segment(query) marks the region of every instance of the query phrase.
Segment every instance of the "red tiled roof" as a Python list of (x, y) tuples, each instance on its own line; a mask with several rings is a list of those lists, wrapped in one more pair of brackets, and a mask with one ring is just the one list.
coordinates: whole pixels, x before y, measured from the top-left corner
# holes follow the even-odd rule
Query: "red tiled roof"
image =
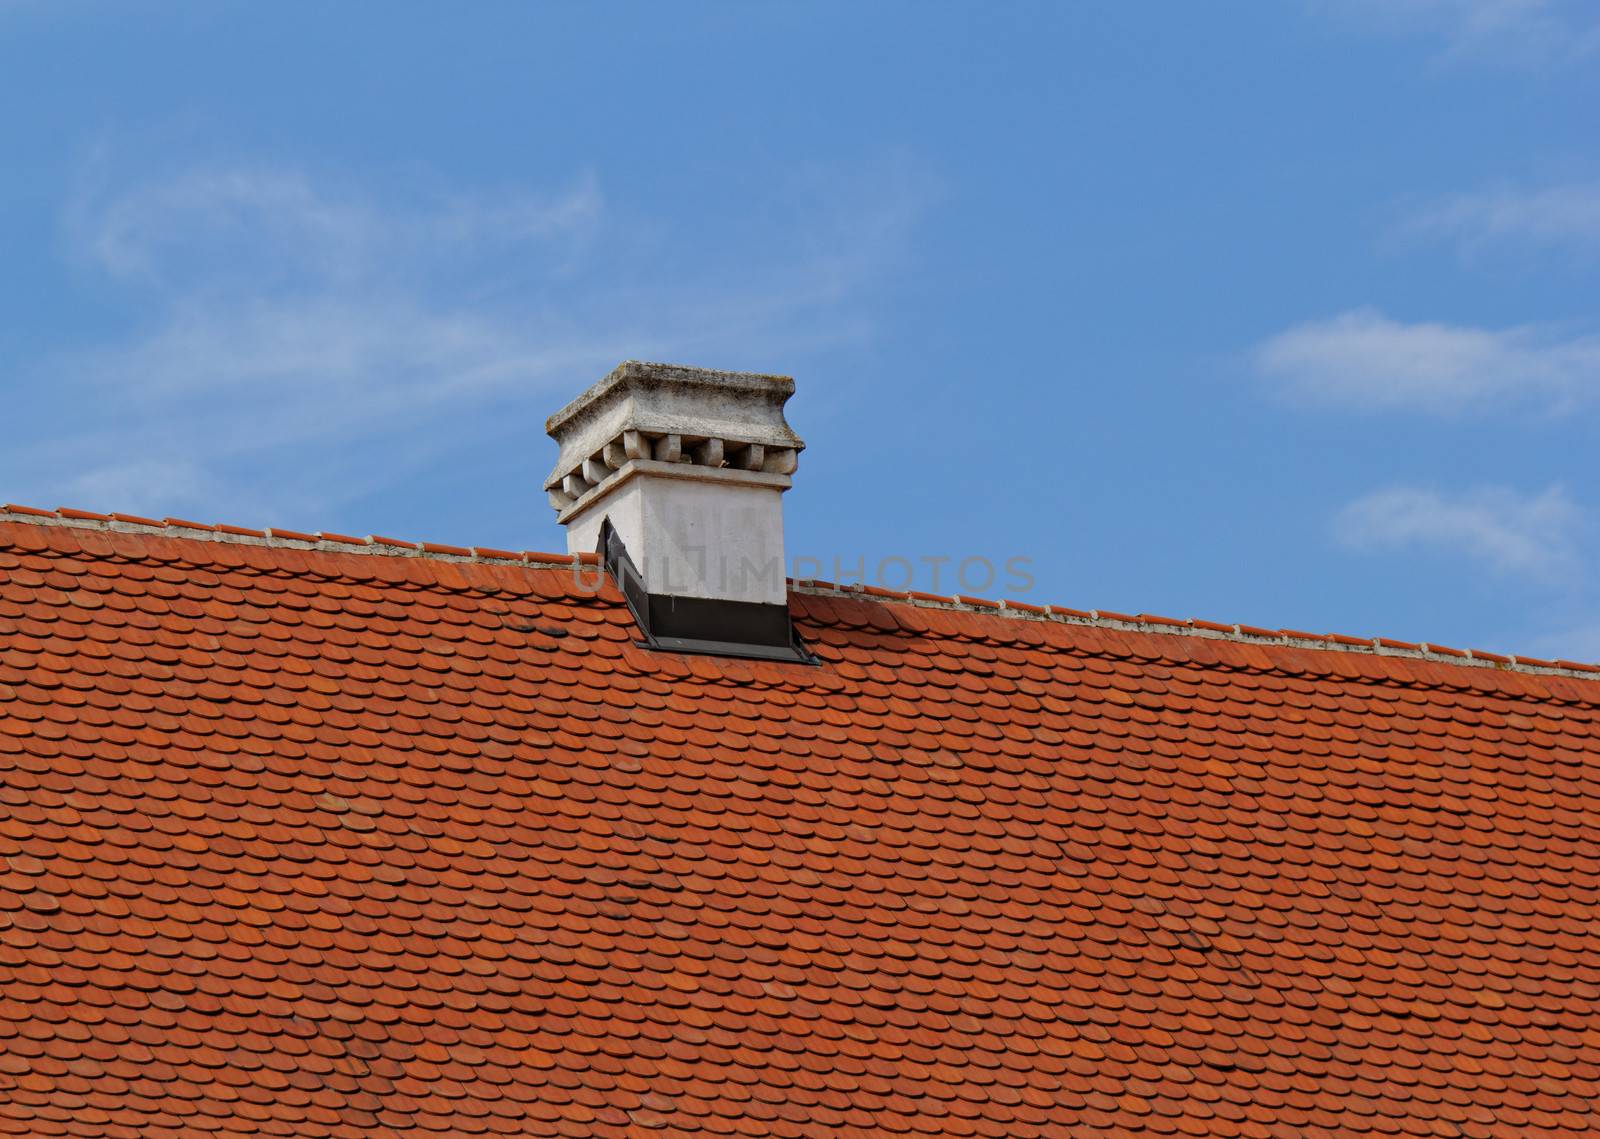
[(0, 534), (0, 1133), (33, 1135), (1005, 1137), (1116, 1136), (1571, 1136), (1600, 1131), (1600, 679), (1546, 669), (1191, 624), (1180, 628), (797, 589), (791, 607), (817, 668), (643, 651), (622, 598), (558, 558), (344, 550), (340, 542), (13, 514)]

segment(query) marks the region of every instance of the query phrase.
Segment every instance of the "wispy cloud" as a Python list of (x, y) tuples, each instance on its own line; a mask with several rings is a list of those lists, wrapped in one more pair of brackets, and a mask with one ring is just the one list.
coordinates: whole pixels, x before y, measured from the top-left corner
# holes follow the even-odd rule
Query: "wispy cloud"
[(1552, 629), (1536, 636), (1529, 642), (1527, 652), (1547, 659), (1566, 660), (1585, 662), (1600, 662), (1600, 622), (1592, 614), (1562, 623)]
[(1579, 537), (1585, 522), (1583, 513), (1560, 485), (1527, 495), (1506, 487), (1490, 486), (1455, 494), (1411, 486), (1396, 486), (1372, 492), (1348, 504), (1335, 518), (1334, 534), (1343, 545), (1361, 551), (1429, 550), (1466, 558), (1494, 572), (1548, 584), (1575, 580), (1581, 565)]
[(267, 165), (200, 167), (139, 181), (91, 172), (64, 214), (65, 253), (97, 295), (122, 298), (134, 330), (124, 337), (35, 359), (22, 373), (53, 414), (49, 429), (0, 457), (7, 497), (53, 505), (67, 499), (102, 508), (268, 521), (317, 517), (442, 453), (523, 437), (563, 397), (624, 357), (687, 358), (732, 366), (783, 366), (797, 351), (865, 333), (862, 295), (900, 255), (906, 234), (926, 204), (925, 182), (903, 161), (851, 177), (845, 171), (794, 190), (781, 224), (757, 219), (724, 248), (703, 240), (693, 252), (679, 248), (647, 217), (629, 216), (609, 204), (598, 176), (582, 173), (550, 192), (381, 191), (300, 168)]
[(1436, 323), (1403, 323), (1369, 308), (1291, 327), (1262, 343), (1254, 352), (1257, 369), (1298, 397), (1367, 409), (1410, 409), (1445, 415), (1492, 406), (1525, 406), (1553, 412), (1568, 411), (1600, 395), (1600, 335), (1562, 335), (1537, 327), (1494, 329)]
[(1390, 34), (1429, 35), (1444, 44), (1440, 59), (1446, 62), (1480, 62), (1522, 67), (1583, 59), (1600, 49), (1600, 20), (1588, 0), (1314, 0), (1312, 7)]
[(1432, 202), (1413, 213), (1403, 227), (1408, 234), (1456, 242), (1464, 253), (1474, 253), (1493, 245), (1513, 245), (1529, 248), (1554, 248), (1585, 253), (1600, 252), (1600, 182), (1576, 182), (1533, 188), (1506, 187), (1451, 196)]
[(1347, 504), (1332, 520), (1332, 535), (1339, 544), (1355, 552), (1404, 557), (1427, 555), (1456, 561), (1464, 578), (1478, 572), (1493, 582), (1494, 596), (1503, 602), (1508, 595), (1519, 600), (1501, 605), (1488, 623), (1506, 625), (1499, 636), (1484, 639), (1498, 649), (1555, 660), (1600, 661), (1600, 610), (1593, 585), (1594, 532), (1590, 515), (1559, 483), (1534, 492), (1496, 484), (1455, 491), (1413, 485), (1394, 485), (1371, 492)]
[(192, 169), (109, 193), (103, 178), (87, 177), (67, 212), (67, 231), (73, 250), (112, 276), (126, 281), (177, 288), (199, 284), (245, 286), (255, 292), (286, 277), (334, 282), (376, 273), (405, 275), (475, 261), (495, 247), (580, 243), (595, 236), (606, 207), (593, 173), (580, 175), (564, 190), (549, 197), (522, 192), (494, 195), (437, 195), (416, 200), (383, 201), (331, 180), (316, 182), (303, 170), (263, 166)]

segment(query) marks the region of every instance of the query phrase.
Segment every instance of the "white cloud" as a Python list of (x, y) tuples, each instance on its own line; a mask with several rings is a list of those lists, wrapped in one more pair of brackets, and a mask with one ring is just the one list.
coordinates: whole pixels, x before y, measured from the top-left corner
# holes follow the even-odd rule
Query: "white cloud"
[(854, 177), (844, 170), (760, 205), (781, 215), (724, 219), (744, 231), (682, 251), (650, 218), (618, 217), (593, 175), (580, 175), (552, 194), (396, 189), (378, 193), (296, 168), (242, 165), (191, 169), (143, 180), (110, 177), (99, 163), (63, 215), (67, 254), (98, 294), (126, 298), (135, 329), (123, 338), (63, 351), (18, 370), (52, 408), (31, 442), (0, 454), (0, 478), (13, 500), (301, 526), (405, 473), (410, 464), (446, 462), (450, 452), (526, 439), (555, 405), (623, 358), (674, 358), (727, 366), (786, 367), (799, 352), (865, 333), (862, 293), (897, 257), (927, 198), (919, 172), (898, 158)]
[(1600, 182), (1577, 182), (1532, 189), (1503, 188), (1448, 197), (1435, 202), (1414, 213), (1405, 227), (1413, 233), (1458, 242), (1465, 252), (1473, 252), (1492, 243), (1514, 243), (1527, 246), (1551, 246), (1575, 250), (1600, 250)]
[(248, 276), (254, 291), (288, 273), (336, 281), (382, 273), (403, 275), (469, 260), (492, 248), (582, 240), (593, 235), (604, 215), (604, 202), (593, 174), (582, 175), (564, 192), (548, 198), (525, 194), (453, 196), (410, 201), (375, 201), (356, 188), (316, 183), (302, 170), (267, 167), (197, 168), (110, 194), (85, 186), (68, 211), (68, 234), (77, 252), (114, 277), (179, 289), (201, 277), (212, 287)]
[(115, 463), (96, 466), (73, 478), (67, 484), (75, 502), (88, 503), (115, 503), (118, 511), (134, 514), (145, 514), (169, 504), (202, 501), (216, 490), (215, 481), (201, 468), (181, 458), (169, 459), (145, 458), (119, 464)]
[(1584, 662), (1600, 662), (1600, 621), (1591, 618), (1581, 618), (1561, 628), (1538, 635), (1529, 642), (1528, 654), (1548, 659)]
[(1589, 0), (1314, 0), (1314, 7), (1393, 34), (1421, 34), (1443, 41), (1445, 62), (1472, 61), (1521, 66), (1538, 66), (1584, 58), (1600, 48), (1600, 23)]
[(1373, 492), (1348, 504), (1335, 518), (1334, 534), (1346, 547), (1363, 551), (1431, 550), (1470, 559), (1497, 573), (1550, 583), (1574, 580), (1580, 568), (1579, 536), (1584, 524), (1584, 514), (1559, 485), (1534, 494), (1523, 494), (1507, 487), (1485, 487), (1454, 495), (1419, 487), (1397, 486)]
[(1318, 401), (1374, 409), (1413, 409), (1446, 415), (1490, 405), (1522, 405), (1563, 412), (1600, 394), (1600, 336), (1561, 336), (1539, 328), (1521, 327), (1498, 330), (1434, 323), (1402, 323), (1371, 309), (1359, 309), (1329, 319), (1298, 324), (1268, 339), (1255, 350), (1257, 369), (1296, 395)]
[[(1333, 519), (1332, 536), (1347, 549), (1399, 559), (1429, 555), (1456, 560), (1465, 569), (1483, 571), (1494, 583), (1496, 604), (1483, 625), (1500, 631), (1469, 642), (1532, 657), (1600, 662), (1600, 616), (1592, 583), (1593, 533), (1588, 513), (1558, 484), (1533, 493), (1493, 485), (1453, 492), (1427, 487), (1396, 485), (1377, 490), (1348, 503)], [(1507, 596), (1521, 599), (1517, 605), (1504, 602)]]

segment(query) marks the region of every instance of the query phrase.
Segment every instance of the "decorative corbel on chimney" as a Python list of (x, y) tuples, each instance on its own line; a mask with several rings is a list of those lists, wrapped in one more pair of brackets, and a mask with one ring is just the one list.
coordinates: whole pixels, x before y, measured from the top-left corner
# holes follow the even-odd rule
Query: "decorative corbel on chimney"
[(573, 552), (599, 551), (621, 583), (649, 642), (665, 648), (795, 660), (809, 659), (795, 644), (788, 617), (781, 501), (804, 445), (785, 422), (783, 407), (795, 389), (791, 378), (627, 361), (548, 420), (545, 429), (561, 445), (557, 463), (544, 485)]

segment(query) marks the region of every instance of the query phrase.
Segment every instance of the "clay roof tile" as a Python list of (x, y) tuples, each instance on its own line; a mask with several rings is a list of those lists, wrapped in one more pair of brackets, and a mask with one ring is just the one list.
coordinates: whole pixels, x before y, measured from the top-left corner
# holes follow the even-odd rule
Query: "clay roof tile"
[(6, 507), (0, 525), (0, 1132), (11, 1134), (563, 1135), (946, 1137), (1588, 1134), (1600, 1071), (1600, 909), (1592, 824), (1600, 810), (1600, 679), (1589, 666), (1193, 621), (796, 584), (790, 613), (818, 665), (756, 663), (642, 650), (620, 592), (582, 588), (567, 557)]

